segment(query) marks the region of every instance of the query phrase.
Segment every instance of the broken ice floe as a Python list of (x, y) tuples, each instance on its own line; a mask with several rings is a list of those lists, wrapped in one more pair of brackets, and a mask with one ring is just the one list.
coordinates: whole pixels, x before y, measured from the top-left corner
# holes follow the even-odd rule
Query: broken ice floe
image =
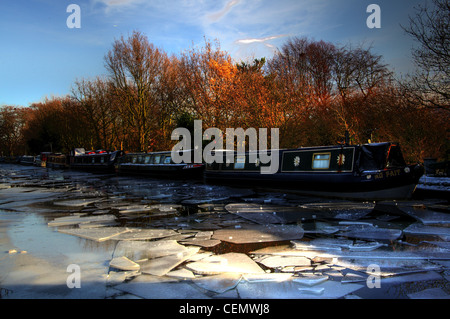
[(100, 215), (88, 216), (82, 213), (80, 214), (76, 214), (68, 216), (56, 218), (52, 221), (48, 222), (48, 226), (53, 227), (74, 225), (89, 224), (103, 225), (104, 224), (110, 225), (115, 224), (115, 215)]
[(450, 228), (446, 227), (427, 226), (421, 223), (414, 223), (409, 226), (402, 231), (407, 235), (423, 236), (427, 236), (436, 237), (448, 242), (450, 239)]
[(63, 229), (62, 228), (58, 229), (58, 233), (59, 232), (80, 237), (83, 238), (100, 242), (108, 240), (123, 233), (129, 232), (131, 229), (124, 227), (106, 227), (102, 228), (91, 228), (83, 229), (85, 228)]
[(250, 225), (243, 229), (220, 229), (214, 232), (213, 239), (218, 239), (222, 241), (230, 242), (236, 244), (255, 243), (270, 242), (287, 241), (285, 240), (302, 239), (304, 231), (299, 225), (274, 225), (270, 224), (268, 225)]
[(364, 287), (362, 284), (346, 284), (344, 285), (339, 282), (331, 281), (326, 281), (311, 287), (304, 286), (299, 283), (294, 281), (294, 279), (278, 282), (266, 282), (252, 283), (245, 281), (241, 281), (237, 287), (239, 295), (242, 299), (253, 299), (257, 298), (266, 299), (296, 299), (327, 298), (331, 299), (340, 298)]
[(228, 253), (221, 255), (216, 255), (208, 257), (196, 262), (188, 263), (185, 267), (196, 273), (206, 275), (211, 275), (229, 272), (230, 273), (264, 273), (264, 270), (260, 267), (250, 258), (246, 255), (241, 253)]
[(132, 261), (126, 257), (124, 256), (120, 256), (122, 257), (117, 257), (113, 258), (110, 262), (110, 267), (116, 268), (116, 269), (129, 271), (134, 270), (139, 270), (140, 268), (139, 264), (136, 263)]
[(103, 199), (96, 198), (86, 199), (84, 198), (82, 199), (65, 200), (61, 201), (54, 201), (53, 204), (58, 206), (73, 207), (83, 207), (99, 201)]
[(157, 258), (152, 258), (145, 261), (142, 261), (139, 263), (141, 268), (140, 268), (142, 273), (160, 276), (164, 276), (176, 267), (198, 252), (200, 248), (198, 247), (190, 247), (182, 251), (175, 254)]

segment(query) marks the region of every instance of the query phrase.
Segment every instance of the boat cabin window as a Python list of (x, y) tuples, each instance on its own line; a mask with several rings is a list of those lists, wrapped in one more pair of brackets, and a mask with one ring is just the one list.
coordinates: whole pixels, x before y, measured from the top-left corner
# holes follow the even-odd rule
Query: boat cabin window
[(313, 161), (312, 168), (315, 169), (327, 169), (329, 168), (331, 153), (317, 153), (313, 154)]
[(235, 160), (234, 168), (237, 169), (244, 169), (245, 163), (245, 156), (237, 156)]
[(170, 164), (171, 162), (171, 156), (166, 156), (164, 160), (164, 164)]
[(148, 155), (145, 157), (145, 164), (149, 164), (151, 159), (151, 157), (152, 156)]
[(154, 164), (160, 164), (160, 157), (162, 156), (158, 155), (155, 155), (154, 158)]
[(134, 156), (132, 158), (132, 163), (135, 164), (137, 160), (137, 158), (138, 157)]

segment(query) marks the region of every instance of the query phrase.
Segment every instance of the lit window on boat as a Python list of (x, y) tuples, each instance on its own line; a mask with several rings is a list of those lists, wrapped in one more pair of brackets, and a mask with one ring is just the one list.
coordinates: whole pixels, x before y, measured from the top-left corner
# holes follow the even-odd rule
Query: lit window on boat
[(154, 158), (154, 164), (160, 164), (160, 155), (156, 155)]
[(132, 163), (135, 164), (137, 160), (137, 158), (138, 157), (134, 156), (132, 158)]
[(329, 153), (315, 153), (317, 154), (313, 154), (313, 163), (312, 168), (315, 169), (327, 169), (329, 168), (330, 158), (331, 154)]
[(146, 156), (145, 158), (145, 162), (143, 163), (148, 164), (149, 164), (151, 159), (151, 156)]
[(171, 162), (171, 157), (170, 156), (166, 156), (164, 162), (164, 164), (170, 164)]

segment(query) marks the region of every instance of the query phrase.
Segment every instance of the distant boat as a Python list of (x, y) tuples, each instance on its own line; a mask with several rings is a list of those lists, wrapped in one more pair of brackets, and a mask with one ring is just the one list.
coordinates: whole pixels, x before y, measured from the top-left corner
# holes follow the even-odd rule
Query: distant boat
[(109, 171), (113, 172), (115, 164), (119, 158), (123, 153), (123, 151), (110, 151), (102, 150), (90, 151), (86, 151), (82, 148), (76, 148), (70, 152), (68, 164), (70, 168), (76, 169), (80, 169), (96, 171)]
[(67, 168), (69, 167), (68, 158), (65, 154), (58, 153), (52, 154), (54, 153), (47, 155), (46, 166), (48, 168)]
[(166, 151), (164, 152), (142, 153), (129, 153), (122, 156), (116, 165), (116, 171), (120, 174), (129, 174), (150, 176), (155, 177), (176, 178), (199, 179), (203, 178), (204, 165), (203, 163), (197, 164), (189, 164), (185, 163), (177, 164), (173, 162), (170, 151)]
[(34, 165), (35, 159), (35, 157), (34, 156), (24, 155), (25, 156), (21, 156), (19, 160), (19, 163), (23, 165)]
[(226, 163), (226, 152), (223, 151), (223, 163), (217, 163), (207, 164), (204, 172), (205, 182), (210, 183), (226, 183), (245, 187), (254, 186), (259, 186), (272, 189), (292, 191), (300, 194), (364, 200), (391, 199), (405, 199), (410, 198), (424, 170), (420, 165), (407, 165), (403, 157), (398, 143), (385, 142), (360, 145), (342, 145), (300, 148), (296, 149), (278, 149), (279, 168), (274, 174), (260, 174), (261, 166), (271, 165), (260, 163), (260, 153), (253, 153), (254, 162), (250, 162), (250, 152), (240, 155), (233, 152), (234, 163)]

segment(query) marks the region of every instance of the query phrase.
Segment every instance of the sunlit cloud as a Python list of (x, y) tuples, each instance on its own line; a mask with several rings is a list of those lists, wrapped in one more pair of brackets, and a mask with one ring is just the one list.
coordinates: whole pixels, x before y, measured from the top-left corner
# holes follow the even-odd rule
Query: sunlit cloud
[(278, 36), (273, 36), (261, 38), (242, 39), (236, 41), (237, 44), (244, 44), (259, 43), (257, 42), (262, 43), (270, 40), (277, 39), (282, 37), (286, 37), (288, 35), (276, 35)]
[(217, 12), (216, 12), (209, 14), (208, 14), (207, 18), (212, 22), (216, 22), (220, 20), (223, 17), (235, 6), (241, 2), (241, 0), (232, 0), (228, 2), (227, 3), (223, 9)]

